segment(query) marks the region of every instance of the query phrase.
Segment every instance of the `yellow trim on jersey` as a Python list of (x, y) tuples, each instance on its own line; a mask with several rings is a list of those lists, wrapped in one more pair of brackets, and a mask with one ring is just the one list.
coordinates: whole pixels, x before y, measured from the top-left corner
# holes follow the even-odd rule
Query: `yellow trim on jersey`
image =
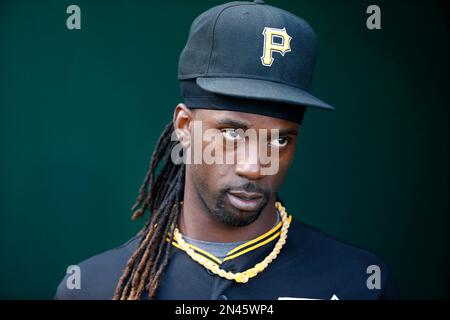
[[(222, 262), (222, 261), (213, 255), (205, 251), (190, 244), (188, 244), (188, 246), (199, 252), (200, 252), (207, 257), (213, 260), (219, 264), (223, 263)], [(172, 241), (172, 245), (173, 245), (179, 249), (184, 251), (177, 243), (176, 241)], [(170, 239), (171, 238), (167, 237), (166, 239), (169, 243)]]
[[(246, 253), (254, 250), (272, 241), (278, 237), (282, 231), (278, 230), (281, 228), (282, 222), (280, 221), (277, 225), (267, 232), (262, 235), (243, 244), (229, 251), (224, 259), (222, 260), (210, 253), (191, 244), (187, 243), (188, 246), (208, 258), (214, 263), (219, 265), (226, 261), (231, 260)], [(182, 250), (174, 239), (171, 244), (179, 249)], [(292, 214), (289, 217), (289, 225), (292, 220)], [(170, 237), (166, 237), (166, 241), (170, 241)]]
[(191, 244), (187, 243), (187, 245), (196, 251), (201, 253), (210, 258), (214, 260), (220, 264), (222, 263), (222, 260), (221, 260), (210, 253)]
[[(270, 242), (276, 238), (280, 235), (281, 231), (278, 231), (278, 232), (269, 238), (250, 247), (235, 254), (230, 256), (230, 252), (235, 252), (237, 248), (231, 250), (223, 260), (223, 262), (229, 260), (233, 259), (241, 255), (253, 250)], [(292, 217), (293, 216), (289, 216), (289, 224), (291, 223)], [(250, 242), (254, 243), (254, 241), (249, 241), (249, 245), (250, 243)]]
[(227, 256), (248, 246), (256, 242), (261, 240), (261, 239), (265, 238), (275, 232), (279, 229), (281, 228), (282, 222), (280, 221), (277, 225), (267, 232), (262, 235), (239, 246), (231, 250), (227, 253)]

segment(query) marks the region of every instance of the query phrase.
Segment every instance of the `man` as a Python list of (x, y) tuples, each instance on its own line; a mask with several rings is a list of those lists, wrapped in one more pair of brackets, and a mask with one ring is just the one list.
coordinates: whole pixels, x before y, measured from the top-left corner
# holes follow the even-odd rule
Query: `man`
[[(179, 60), (179, 78), (183, 102), (176, 106), (172, 122), (167, 125), (158, 142), (134, 207), (133, 220), (147, 212), (152, 214), (140, 233), (124, 245), (91, 258), (79, 264), (81, 271), (81, 289), (71, 289), (64, 278), (57, 290), (56, 299), (342, 299), (372, 299), (393, 298), (393, 293), (389, 273), (385, 265), (370, 253), (340, 242), (292, 218), (295, 208), (284, 208), (277, 194), (293, 158), (298, 134), (306, 108), (334, 109), (310, 94), (316, 51), (316, 40), (313, 30), (304, 20), (292, 14), (259, 1), (251, 2), (234, 2), (215, 7), (200, 15), (192, 24), (188, 40)], [(207, 162), (197, 147), (215, 149), (211, 156), (231, 156), (231, 162)], [(208, 130), (219, 134), (210, 140), (203, 138)], [(256, 140), (250, 139), (249, 131), (256, 132)], [(266, 154), (260, 152), (261, 146), (269, 147)], [(183, 160), (176, 158), (178, 145)], [(374, 269), (373, 279), (366, 271)], [(257, 153), (256, 162), (249, 159)], [(198, 133), (202, 136), (199, 146)]]

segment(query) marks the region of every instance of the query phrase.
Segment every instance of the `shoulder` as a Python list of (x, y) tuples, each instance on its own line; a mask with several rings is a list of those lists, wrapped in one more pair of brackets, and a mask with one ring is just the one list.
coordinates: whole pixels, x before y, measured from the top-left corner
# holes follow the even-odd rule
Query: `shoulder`
[(293, 219), (291, 225), (288, 235), (288, 240), (287, 245), (289, 245), (288, 253), (293, 261), (298, 265), (306, 266), (311, 272), (310, 276), (314, 278), (325, 286), (333, 286), (346, 292), (341, 295), (348, 294), (348, 298), (356, 299), (387, 298), (397, 298), (397, 292), (388, 267), (380, 258), (370, 251), (366, 250), (337, 239), (329, 235), (318, 229)]
[(345, 242), (334, 237), (314, 227), (301, 222), (293, 218), (288, 235), (292, 245), (299, 249), (310, 258), (319, 261), (338, 262), (341, 264), (358, 264), (377, 263), (382, 261), (375, 255), (369, 251)]
[(89, 258), (81, 262), (76, 265), (79, 278), (79, 288), (74, 288), (70, 284), (75, 282), (73, 278), (76, 272), (67, 274), (60, 283), (56, 292), (55, 299), (62, 300), (79, 300), (102, 299), (111, 299), (114, 293), (118, 281), (125, 267), (128, 260), (140, 242), (141, 236), (136, 236), (131, 239), (122, 245)]

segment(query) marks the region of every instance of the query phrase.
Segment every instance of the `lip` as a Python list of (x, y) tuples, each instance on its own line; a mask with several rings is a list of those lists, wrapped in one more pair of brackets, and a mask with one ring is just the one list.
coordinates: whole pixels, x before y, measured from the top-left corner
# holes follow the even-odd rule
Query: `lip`
[(245, 200), (249, 200), (261, 198), (264, 196), (260, 193), (251, 192), (241, 191), (231, 190), (227, 192), (234, 196), (238, 197)]
[(243, 191), (229, 191), (227, 194), (229, 200), (232, 206), (241, 211), (256, 211), (260, 206), (264, 198), (262, 194), (258, 193), (249, 192)]

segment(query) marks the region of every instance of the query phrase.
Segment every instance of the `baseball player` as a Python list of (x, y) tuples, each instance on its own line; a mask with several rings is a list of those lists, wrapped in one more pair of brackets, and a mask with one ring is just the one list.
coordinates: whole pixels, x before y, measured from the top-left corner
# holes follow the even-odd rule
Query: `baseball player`
[[(316, 36), (307, 22), (293, 14), (260, 1), (227, 3), (210, 9), (198, 16), (192, 24), (186, 45), (180, 56), (178, 76), (182, 100), (175, 108), (173, 118), (165, 128), (157, 143), (133, 209), (133, 220), (148, 215), (146, 223), (137, 235), (121, 246), (92, 257), (80, 263), (81, 275), (81, 288), (73, 291), (67, 287), (67, 275), (57, 289), (55, 299), (232, 299), (386, 299), (396, 297), (389, 272), (384, 263), (371, 253), (341, 242), (292, 217), (296, 212), (295, 204), (281, 202), (278, 192), (293, 158), (303, 117), (308, 108), (334, 110), (331, 106), (312, 95), (311, 86), (316, 55)], [(186, 161), (199, 155), (192, 146), (199, 143), (195, 130), (200, 130), (200, 136), (209, 130), (218, 134), (208, 144), (202, 139), (199, 147), (208, 147), (227, 155), (234, 153), (231, 162)], [(255, 162), (244, 152), (262, 141), (269, 150), (269, 160), (276, 163), (271, 172), (259, 153)], [(370, 266), (375, 266), (380, 278), (372, 283), (367, 272)], [(185, 156), (184, 161), (173, 160), (176, 147)], [(252, 142), (246, 132), (256, 132), (257, 142)]]

